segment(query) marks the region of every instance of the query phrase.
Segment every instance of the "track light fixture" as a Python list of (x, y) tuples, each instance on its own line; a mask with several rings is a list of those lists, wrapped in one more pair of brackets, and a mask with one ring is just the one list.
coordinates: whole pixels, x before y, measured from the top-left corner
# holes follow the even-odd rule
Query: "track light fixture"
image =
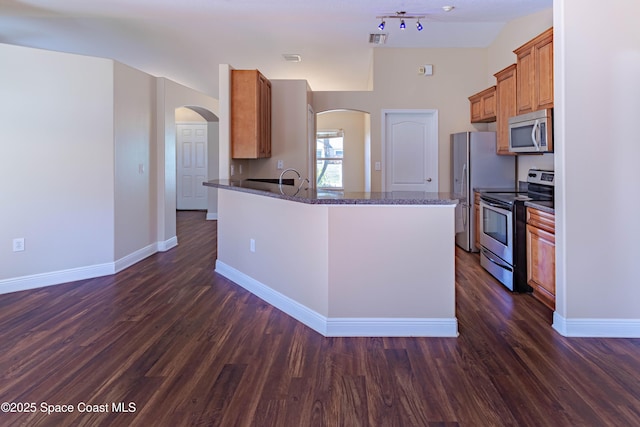
[(386, 19), (400, 19), (400, 24), (399, 28), (403, 31), (406, 27), (405, 19), (417, 19), (416, 26), (417, 31), (422, 31), (424, 27), (420, 22), (420, 19), (424, 19), (427, 15), (408, 15), (406, 11), (400, 11), (395, 13), (395, 15), (391, 15), (377, 16), (376, 18), (381, 20), (380, 24), (378, 25), (378, 29), (382, 31), (385, 27), (386, 23)]

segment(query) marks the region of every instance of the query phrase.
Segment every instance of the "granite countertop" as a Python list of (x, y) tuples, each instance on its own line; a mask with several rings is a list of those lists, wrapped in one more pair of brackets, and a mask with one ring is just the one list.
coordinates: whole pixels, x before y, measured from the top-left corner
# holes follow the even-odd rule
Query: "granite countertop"
[[(305, 185), (298, 189), (298, 185), (280, 185), (276, 183), (243, 179), (245, 180), (213, 180), (203, 183), (204, 186), (219, 188), (242, 192), (310, 204), (332, 204), (336, 205), (353, 204), (382, 205), (454, 205), (460, 202), (460, 197), (451, 193), (436, 193), (413, 191), (391, 192), (349, 192), (333, 190), (318, 190), (309, 188)], [(264, 180), (268, 182), (277, 180)]]
[(552, 201), (526, 201), (525, 204), (526, 207), (531, 207), (548, 213), (555, 214), (554, 206), (554, 202)]

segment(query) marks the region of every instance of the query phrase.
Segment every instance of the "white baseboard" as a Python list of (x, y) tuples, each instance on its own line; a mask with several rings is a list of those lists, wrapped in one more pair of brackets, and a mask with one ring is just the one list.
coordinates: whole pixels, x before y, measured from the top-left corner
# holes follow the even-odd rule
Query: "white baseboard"
[(120, 259), (115, 261), (115, 273), (119, 272), (144, 259), (152, 255), (158, 251), (158, 244), (151, 244), (128, 255)]
[(165, 241), (159, 242), (157, 244), (157, 250), (161, 252), (165, 252), (169, 250), (178, 245), (178, 240), (177, 236), (175, 236)]
[(565, 318), (554, 312), (553, 319), (553, 328), (562, 335), (568, 337), (588, 337), (611, 338), (640, 338), (640, 319), (593, 319), (589, 318), (569, 319)]
[(319, 333), (326, 336), (326, 330), (327, 318), (292, 299), (276, 291), (256, 280), (219, 260), (216, 260), (216, 264), (215, 271), (225, 277), (282, 311)]
[(33, 289), (104, 276), (115, 274), (148, 257), (159, 251), (166, 251), (177, 246), (177, 236), (164, 242), (160, 242), (149, 245), (119, 259), (113, 262), (69, 269), (0, 280), (0, 294), (4, 294), (14, 292)]
[(44, 287), (82, 280), (114, 274), (115, 272), (115, 263), (105, 263), (96, 265), (76, 268), (13, 278), (0, 280), (0, 294), (4, 294), (14, 292)]
[(337, 337), (458, 337), (458, 326), (456, 318), (449, 319), (441, 318), (328, 318), (327, 332), (326, 336)]
[(438, 337), (454, 337), (458, 336), (457, 318), (447, 319), (433, 318), (327, 318), (302, 304), (274, 290), (269, 287), (219, 260), (217, 260), (215, 271), (225, 277), (324, 336), (329, 337), (389, 337), (393, 336)]
[(218, 219), (218, 215), (217, 212), (207, 212), (206, 219), (207, 220), (216, 220)]

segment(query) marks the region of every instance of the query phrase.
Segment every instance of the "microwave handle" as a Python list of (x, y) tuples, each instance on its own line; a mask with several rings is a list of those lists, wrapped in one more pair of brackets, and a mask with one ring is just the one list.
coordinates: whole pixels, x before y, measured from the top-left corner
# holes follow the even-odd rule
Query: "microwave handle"
[(531, 136), (532, 141), (536, 151), (540, 151), (540, 148), (538, 142), (539, 131), (540, 127), (539, 120), (535, 120), (535, 122), (532, 129)]

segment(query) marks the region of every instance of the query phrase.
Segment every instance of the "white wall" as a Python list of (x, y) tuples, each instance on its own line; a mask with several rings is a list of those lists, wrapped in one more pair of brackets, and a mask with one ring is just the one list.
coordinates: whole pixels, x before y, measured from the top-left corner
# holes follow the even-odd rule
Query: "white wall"
[[(218, 231), (218, 260), (298, 302), (324, 316), (328, 316), (328, 207), (320, 205), (313, 205), (227, 190), (219, 190), (220, 205)], [(255, 240), (255, 252), (250, 252), (250, 238)]]
[[(110, 274), (144, 258), (159, 249), (166, 249), (177, 243), (175, 228), (175, 108), (185, 105), (217, 113), (218, 104), (216, 100), (165, 79), (158, 79), (111, 60), (0, 44), (0, 56), (4, 59), (0, 71), (0, 141), (3, 151), (0, 161), (0, 264), (0, 292), (8, 292)], [(12, 239), (25, 237), (25, 252), (12, 252)]]
[(487, 49), (488, 66), (487, 75), (487, 87), (495, 84), (495, 73), (516, 62), (516, 56), (513, 51), (549, 28), (553, 26), (553, 9), (549, 8), (534, 14), (530, 15), (508, 22), (500, 32), (496, 38)]
[[(305, 80), (270, 80), (272, 87), (272, 145), (270, 158), (245, 160), (232, 160), (231, 162), (234, 166), (234, 178), (240, 177), (239, 165), (243, 166), (242, 178), (278, 178), (282, 170), (277, 170), (277, 160), (283, 160), (283, 169), (294, 168), (304, 177), (309, 177), (308, 157), (309, 147), (307, 140), (307, 124), (308, 86)], [(292, 173), (285, 177), (289, 178), (295, 178), (296, 174)]]
[(638, 79), (640, 72), (640, 27), (637, 23), (637, 7), (630, 9), (630, 1), (612, 0), (603, 7), (599, 4), (577, 0), (555, 0), (554, 9), (556, 178), (556, 232), (557, 300), (554, 327), (567, 335), (616, 335), (640, 337), (640, 290), (637, 269), (640, 232), (637, 165), (640, 154), (637, 121), (640, 110)]
[[(109, 274), (108, 263), (114, 260), (114, 137), (113, 62), (108, 60), (0, 44), (0, 144), (3, 150), (0, 159), (0, 292), (8, 291), (6, 279), (65, 271), (70, 273), (69, 277), (82, 277), (86, 273), (92, 275)], [(12, 253), (12, 238), (24, 237), (26, 251)], [(55, 278), (41, 278), (43, 283), (50, 283)], [(88, 273), (78, 268), (91, 269)]]
[(365, 152), (369, 130), (366, 128), (367, 124), (366, 119), (367, 114), (355, 111), (335, 111), (317, 114), (317, 130), (344, 130), (344, 136), (343, 184), (345, 191), (349, 191), (360, 192), (365, 191)]
[[(158, 166), (157, 173), (157, 183), (159, 190), (157, 200), (157, 208), (158, 218), (157, 233), (160, 250), (167, 250), (177, 244), (176, 225), (176, 137), (175, 112), (177, 108), (185, 106), (200, 106), (220, 118), (219, 104), (217, 100), (165, 78), (158, 78), (156, 88), (156, 108), (157, 156), (156, 161)], [(209, 190), (210, 205), (215, 194), (214, 190)]]
[[(381, 121), (383, 109), (438, 109), (439, 149), (439, 191), (450, 192), (450, 133), (474, 129), (470, 122), (468, 97), (473, 94), (487, 87), (485, 72), (487, 65), (486, 49), (374, 49), (374, 90), (370, 92), (314, 92), (314, 108), (317, 113), (337, 109), (352, 109), (371, 113), (371, 157), (369, 166), (371, 177), (371, 191), (380, 191), (382, 186), (382, 173), (373, 169), (374, 163), (382, 161)], [(434, 64), (434, 76), (422, 76), (417, 73), (418, 67), (425, 64)]]
[(176, 108), (175, 115), (175, 119), (176, 123), (186, 122), (189, 123), (200, 123), (205, 124), (206, 120), (202, 116), (196, 112), (188, 108), (184, 107)]
[(119, 63), (115, 63), (114, 114), (115, 182), (115, 259), (117, 260), (143, 248), (153, 245), (155, 250), (157, 221), (156, 208), (156, 185), (157, 169), (155, 161), (155, 78), (147, 74)]

